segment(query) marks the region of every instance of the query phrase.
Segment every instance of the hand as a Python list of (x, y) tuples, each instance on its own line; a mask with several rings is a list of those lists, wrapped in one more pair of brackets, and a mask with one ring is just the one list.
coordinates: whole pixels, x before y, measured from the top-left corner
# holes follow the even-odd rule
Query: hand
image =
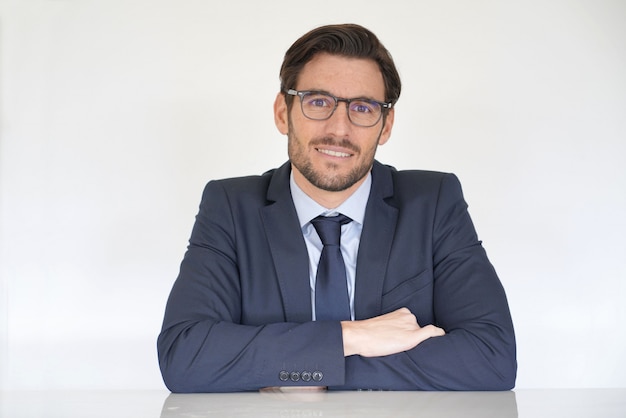
[(421, 328), (414, 315), (406, 308), (401, 308), (387, 314), (365, 320), (355, 321), (341, 321), (343, 335), (344, 355), (348, 356), (357, 354), (366, 357), (376, 357), (394, 354), (409, 350), (429, 338), (446, 335), (444, 330), (433, 325), (428, 325)]

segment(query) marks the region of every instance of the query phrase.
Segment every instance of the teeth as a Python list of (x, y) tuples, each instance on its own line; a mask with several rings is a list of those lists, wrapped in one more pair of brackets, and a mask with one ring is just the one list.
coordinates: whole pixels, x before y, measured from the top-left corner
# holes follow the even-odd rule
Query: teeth
[(351, 155), (348, 153), (346, 153), (329, 150), (323, 149), (318, 149), (319, 152), (332, 156), (337, 157), (348, 157)]

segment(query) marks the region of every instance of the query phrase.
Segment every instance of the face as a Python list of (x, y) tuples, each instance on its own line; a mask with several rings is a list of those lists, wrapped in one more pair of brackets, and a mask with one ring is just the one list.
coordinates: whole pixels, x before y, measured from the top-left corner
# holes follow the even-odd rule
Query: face
[[(393, 108), (389, 113), (384, 124), (382, 118), (376, 125), (367, 128), (353, 125), (348, 118), (345, 103), (340, 102), (335, 112), (329, 119), (322, 121), (308, 119), (302, 114), (299, 97), (294, 97), (292, 108), (288, 111), (283, 94), (278, 94), (275, 105), (275, 119), (277, 126), (282, 133), (288, 135), (288, 154), (293, 167), (295, 180), (304, 191), (315, 189), (332, 192), (338, 192), (357, 188), (362, 182), (372, 166), (377, 146), (386, 143), (390, 136), (393, 123)], [(319, 54), (306, 64), (299, 76), (298, 85), (293, 87), (298, 91), (315, 90), (327, 91), (337, 97), (350, 98), (361, 97), (368, 98), (383, 102), (385, 97), (384, 81), (378, 66), (373, 60), (353, 58), (327, 54)]]

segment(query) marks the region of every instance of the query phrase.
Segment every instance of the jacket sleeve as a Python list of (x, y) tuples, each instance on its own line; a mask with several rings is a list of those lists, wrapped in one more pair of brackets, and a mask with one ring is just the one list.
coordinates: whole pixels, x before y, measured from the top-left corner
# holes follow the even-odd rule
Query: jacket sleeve
[[(173, 392), (226, 392), (256, 390), (265, 386), (294, 385), (342, 385), (344, 381), (344, 362), (340, 324), (336, 322), (315, 322), (295, 323), (285, 322), (282, 317), (273, 322), (260, 325), (245, 325), (241, 323), (242, 306), (236, 237), (232, 203), (220, 182), (211, 182), (206, 187), (187, 251), (181, 264), (180, 272), (168, 299), (162, 329), (157, 342), (159, 363), (165, 384)], [(311, 374), (299, 376), (291, 372)]]
[(460, 184), (454, 175), (445, 175), (440, 183), (434, 219), (432, 243), (433, 295), (433, 323), (446, 331), (445, 336), (428, 339), (410, 351), (379, 358), (368, 358), (353, 356), (346, 359), (346, 385), (341, 389), (358, 388), (393, 390), (508, 390), (514, 387), (517, 367), (516, 358), (516, 346), (513, 325), (504, 289), (481, 244), (478, 240), (463, 197)]

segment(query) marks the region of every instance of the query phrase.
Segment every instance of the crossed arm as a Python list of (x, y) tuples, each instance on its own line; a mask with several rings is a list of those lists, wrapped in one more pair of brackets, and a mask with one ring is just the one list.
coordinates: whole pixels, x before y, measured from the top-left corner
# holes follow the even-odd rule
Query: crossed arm
[[(281, 322), (283, 312), (279, 304), (265, 305), (257, 311), (270, 319), (256, 324), (245, 324), (241, 316), (245, 309), (242, 300), (236, 249), (229, 241), (233, 233), (223, 219), (236, 215), (227, 207), (201, 216), (195, 228), (202, 228), (202, 241), (192, 235), (190, 247), (181, 266), (179, 279), (172, 290), (158, 344), (160, 365), (166, 385), (174, 392), (209, 392), (258, 390), (264, 387), (287, 385), (301, 386), (304, 382), (282, 382), (278, 377), (281, 370), (321, 370), (325, 376), (321, 382), (308, 381), (309, 386), (327, 386), (334, 389), (437, 390), (508, 390), (514, 386), (516, 370), (514, 333), (504, 291), (479, 242), (471, 236), (460, 247), (457, 235), (439, 245), (433, 269), (432, 300), (433, 308), (431, 324), (422, 327), (410, 309), (388, 307), (387, 313), (367, 319), (339, 323), (334, 321)], [(264, 292), (280, 293), (277, 289), (264, 289)], [(450, 230), (459, 231), (459, 225), (454, 225)], [(217, 227), (211, 223), (213, 219), (219, 220)], [(453, 232), (441, 231), (442, 237)]]

